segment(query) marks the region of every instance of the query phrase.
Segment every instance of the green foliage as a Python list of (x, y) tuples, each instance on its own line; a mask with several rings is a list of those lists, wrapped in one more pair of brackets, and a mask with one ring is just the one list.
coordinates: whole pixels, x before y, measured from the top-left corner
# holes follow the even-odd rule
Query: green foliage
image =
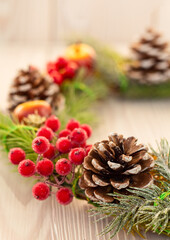
[(143, 98), (147, 99), (158, 98), (166, 98), (170, 97), (170, 82), (166, 82), (161, 84), (156, 85), (152, 85), (140, 84), (133, 82), (129, 82), (129, 84), (126, 90), (126, 91), (121, 94), (124, 97), (134, 99), (138, 99)]
[(13, 123), (13, 122), (9, 116), (5, 115), (2, 113), (0, 113), (0, 143), (7, 152), (9, 152), (10, 149), (15, 147), (19, 147), (23, 149), (26, 153), (27, 158), (34, 160), (37, 158), (37, 154), (33, 152), (32, 147), (32, 140), (35, 138), (36, 134), (36, 128), (29, 126), (21, 125)]
[(170, 146), (166, 140), (161, 140), (160, 145), (158, 145), (158, 152), (152, 149), (153, 154), (157, 157), (156, 164), (154, 171), (156, 175), (162, 177), (157, 185), (153, 184), (151, 187), (144, 189), (135, 188), (131, 189), (128, 189), (130, 195), (124, 195), (116, 193), (111, 194), (120, 203), (105, 203), (101, 202), (96, 208), (90, 209), (94, 214), (92, 215), (97, 215), (104, 214), (104, 217), (99, 218), (99, 220), (106, 218), (111, 217), (109, 224), (105, 227), (101, 234), (105, 234), (112, 231), (111, 238), (118, 232), (123, 228), (127, 229), (128, 233), (134, 230), (140, 234), (141, 227), (146, 231), (150, 230), (159, 234), (163, 233), (169, 236), (170, 234), (170, 169)]
[(66, 105), (64, 109), (59, 115), (58, 117), (60, 118), (62, 125), (63, 128), (67, 122), (70, 118), (74, 118), (80, 121), (80, 123), (87, 123), (91, 124), (96, 122), (96, 117), (92, 108), (94, 104), (97, 100), (102, 98), (106, 96), (107, 94), (107, 90), (105, 86), (100, 80), (98, 81), (94, 81), (94, 79), (90, 75), (85, 77), (86, 73), (82, 70), (72, 82), (68, 81), (62, 86), (62, 90), (64, 95), (66, 99)]

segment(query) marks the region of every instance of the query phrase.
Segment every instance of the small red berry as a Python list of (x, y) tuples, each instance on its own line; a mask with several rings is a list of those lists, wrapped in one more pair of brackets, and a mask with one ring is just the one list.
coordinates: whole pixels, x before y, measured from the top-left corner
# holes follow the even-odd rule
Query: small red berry
[(50, 144), (50, 146), (48, 150), (43, 154), (43, 157), (46, 158), (50, 159), (54, 157), (55, 155), (55, 146), (52, 144)]
[(85, 142), (87, 138), (87, 134), (86, 134), (85, 130), (84, 130), (80, 128), (77, 128), (73, 130), (71, 134), (71, 141), (73, 141), (73, 142), (81, 144)]
[(55, 83), (59, 85), (61, 85), (62, 84), (64, 79), (63, 78), (61, 74), (57, 71), (55, 70), (56, 71), (52, 71), (50, 74), (50, 75)]
[(62, 130), (59, 134), (59, 138), (62, 137), (68, 137), (71, 133), (72, 132), (68, 129), (66, 129)]
[(89, 139), (90, 135), (91, 137), (92, 132), (92, 128), (87, 124), (83, 124), (79, 127), (85, 130)]
[(37, 172), (41, 175), (44, 176), (48, 176), (52, 174), (54, 169), (54, 166), (52, 161), (46, 158), (44, 158), (44, 159), (38, 162), (36, 168)]
[(86, 156), (87, 156), (92, 147), (92, 145), (87, 145), (86, 148)]
[(76, 120), (75, 119), (71, 119), (70, 122), (69, 120), (66, 126), (66, 128), (70, 130), (71, 131), (75, 129), (75, 128), (79, 128), (80, 127), (80, 123)]
[(38, 130), (37, 135), (37, 136), (41, 136), (46, 137), (50, 142), (54, 136), (54, 134), (52, 130), (50, 128), (46, 127), (42, 127)]
[(38, 137), (37, 137), (33, 140), (32, 145), (32, 147), (35, 152), (39, 154), (43, 154), (44, 153), (49, 149), (50, 145), (50, 144), (47, 138), (46, 138), (42, 136)]
[(47, 72), (50, 74), (53, 70), (54, 72), (56, 68), (55, 63), (51, 62), (48, 62), (47, 65)]
[(71, 190), (67, 188), (63, 187), (64, 188), (60, 188), (57, 192), (56, 194), (56, 198), (59, 203), (63, 205), (66, 205), (72, 202), (73, 198), (73, 194)]
[(70, 150), (72, 146), (71, 147), (71, 142), (68, 138), (64, 137), (62, 137), (58, 139), (56, 143), (56, 147), (59, 152), (64, 153), (68, 153)]
[(51, 129), (52, 129), (52, 131), (56, 132), (56, 130), (57, 132), (60, 127), (60, 124), (61, 126), (59, 119), (55, 116), (53, 115), (47, 119), (45, 123), (45, 125)]
[(39, 182), (35, 184), (32, 189), (32, 193), (35, 199), (36, 198), (38, 200), (43, 200), (47, 199), (50, 193), (50, 189), (48, 185), (42, 182)]
[(8, 155), (8, 157), (11, 162), (12, 163), (16, 165), (18, 165), (21, 161), (25, 159), (26, 156), (24, 150), (23, 150), (20, 148), (13, 148), (11, 149), (10, 150), (10, 151)]
[(68, 60), (66, 58), (60, 57), (59, 57), (56, 62), (56, 68), (59, 70), (66, 67), (68, 64)]
[(29, 177), (34, 175), (36, 170), (36, 167), (34, 162), (28, 159), (21, 161), (18, 166), (18, 171), (21, 175), (25, 177)]
[(69, 160), (65, 158), (61, 158), (63, 159), (59, 159), (56, 163), (55, 167), (56, 171), (59, 175), (64, 176), (68, 175), (71, 171), (72, 166)]
[(82, 148), (75, 148), (71, 150), (69, 154), (69, 159), (71, 162), (72, 163), (76, 165), (81, 165), (83, 163), (84, 159), (84, 158), (86, 155), (86, 153), (84, 149)]

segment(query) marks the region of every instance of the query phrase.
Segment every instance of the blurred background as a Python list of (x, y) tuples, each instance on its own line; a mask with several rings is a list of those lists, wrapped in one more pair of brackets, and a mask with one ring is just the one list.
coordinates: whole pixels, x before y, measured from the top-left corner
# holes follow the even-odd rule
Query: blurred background
[(112, 44), (122, 44), (127, 45), (134, 37), (143, 32), (146, 27), (151, 25), (159, 29), (164, 33), (166, 37), (170, 39), (170, 30), (169, 26), (170, 18), (170, 1), (168, 0), (119, 0), (67, 0), (0, 0), (0, 42), (33, 43), (37, 43), (60, 42), (69, 38), (71, 35), (76, 34), (88, 35)]

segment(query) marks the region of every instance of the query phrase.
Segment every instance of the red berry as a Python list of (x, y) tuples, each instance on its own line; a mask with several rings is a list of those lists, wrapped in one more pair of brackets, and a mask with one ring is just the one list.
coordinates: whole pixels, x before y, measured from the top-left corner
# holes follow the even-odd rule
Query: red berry
[(63, 159), (59, 159), (56, 163), (55, 167), (56, 171), (59, 175), (64, 176), (68, 175), (71, 171), (72, 166), (69, 160), (65, 158), (61, 158)]
[(50, 142), (54, 136), (54, 134), (52, 130), (50, 128), (46, 127), (42, 127), (38, 130), (37, 135), (37, 136), (41, 136), (46, 137)]
[(59, 138), (56, 143), (56, 147), (59, 152), (64, 153), (68, 153), (70, 150), (72, 146), (71, 147), (71, 142), (68, 138), (64, 137), (60, 138)]
[(66, 126), (66, 128), (70, 130), (71, 131), (75, 129), (75, 128), (79, 128), (80, 127), (80, 123), (76, 120), (72, 119), (69, 121), (68, 122)]
[(64, 79), (63, 78), (61, 74), (57, 71), (52, 71), (50, 74), (50, 75), (53, 79), (53, 80), (56, 84), (61, 85), (62, 84)]
[(92, 147), (92, 145), (87, 145), (86, 148), (86, 156), (87, 156)]
[(47, 119), (45, 123), (45, 125), (51, 129), (52, 129), (52, 131), (56, 132), (56, 130), (57, 132), (60, 127), (60, 124), (61, 126), (59, 119), (55, 116), (53, 115)]
[(63, 205), (66, 205), (72, 202), (73, 198), (73, 194), (71, 190), (67, 188), (63, 187), (64, 188), (60, 188), (57, 192), (56, 194), (56, 198), (59, 203)]
[(72, 132), (68, 129), (66, 129), (62, 130), (59, 134), (59, 138), (62, 137), (68, 137), (71, 133)]
[(18, 171), (21, 175), (25, 177), (29, 177), (34, 175), (36, 170), (36, 167), (34, 162), (28, 159), (21, 161), (18, 166)]
[(56, 68), (59, 70), (66, 67), (68, 64), (68, 63), (67, 59), (63, 58), (64, 57), (59, 57), (56, 62)]
[(43, 176), (48, 176), (52, 174), (54, 169), (54, 166), (52, 161), (46, 158), (44, 158), (44, 159), (38, 162), (36, 168), (38, 173), (42, 175)]
[(87, 138), (87, 134), (86, 134), (85, 130), (84, 130), (80, 128), (77, 128), (73, 130), (71, 134), (71, 141), (73, 141), (73, 142), (81, 144), (85, 142)]
[(87, 124), (83, 124), (79, 127), (85, 130), (89, 139), (90, 135), (91, 137), (92, 132), (92, 128)]
[(82, 148), (75, 148), (71, 150), (69, 154), (69, 159), (71, 162), (72, 163), (76, 165), (81, 165), (83, 163), (84, 159), (84, 158), (86, 154), (85, 150)]
[(43, 157), (46, 158), (50, 159), (54, 157), (55, 155), (55, 146), (51, 144), (50, 145), (50, 146), (48, 150), (43, 154)]
[(43, 154), (44, 153), (49, 149), (50, 145), (50, 144), (47, 138), (46, 138), (42, 136), (38, 137), (37, 137), (33, 140), (32, 145), (32, 147), (35, 152), (39, 154)]
[(12, 163), (16, 165), (18, 165), (21, 161), (25, 159), (25, 155), (26, 156), (24, 151), (20, 148), (13, 148), (11, 149), (10, 150), (10, 151), (8, 155), (8, 157), (11, 162)]
[(43, 200), (47, 199), (50, 193), (50, 189), (48, 185), (42, 182), (39, 182), (35, 184), (32, 189), (32, 193), (35, 199), (36, 198), (38, 200)]
[(67, 67), (66, 66), (62, 74), (64, 78), (67, 78), (72, 79), (75, 75), (78, 68), (78, 65), (76, 63), (72, 62), (70, 62)]
[(56, 68), (55, 63), (51, 62), (48, 62), (47, 65), (47, 72), (50, 74), (53, 70), (54, 72)]

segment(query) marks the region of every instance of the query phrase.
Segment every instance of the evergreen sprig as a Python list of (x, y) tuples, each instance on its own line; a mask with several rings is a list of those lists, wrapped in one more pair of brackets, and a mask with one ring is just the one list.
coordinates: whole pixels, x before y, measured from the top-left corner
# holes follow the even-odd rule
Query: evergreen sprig
[(170, 166), (170, 147), (167, 140), (163, 139), (158, 146), (158, 151), (152, 150), (153, 155), (157, 158), (155, 162), (154, 175), (159, 177), (155, 183), (150, 187), (145, 189), (135, 188), (128, 189), (131, 195), (124, 195), (117, 193), (110, 194), (120, 203), (105, 203), (101, 202), (94, 208), (90, 210), (93, 214), (93, 216), (103, 214), (105, 215), (97, 220), (99, 221), (105, 218), (111, 217), (109, 224), (105, 227), (101, 234), (105, 234), (111, 232), (111, 238), (115, 236), (122, 228), (126, 228), (128, 233), (132, 231), (136, 231), (140, 234), (142, 228), (146, 231), (150, 230), (159, 234), (163, 233), (169, 236), (170, 234)]
[(37, 129), (33, 127), (17, 124), (14, 123), (9, 116), (4, 114), (0, 112), (0, 143), (3, 148), (6, 152), (9, 152), (10, 149), (15, 147), (19, 147), (23, 149), (26, 153), (27, 158), (34, 160), (37, 158), (37, 154), (33, 152), (32, 147), (32, 140), (35, 138)]

